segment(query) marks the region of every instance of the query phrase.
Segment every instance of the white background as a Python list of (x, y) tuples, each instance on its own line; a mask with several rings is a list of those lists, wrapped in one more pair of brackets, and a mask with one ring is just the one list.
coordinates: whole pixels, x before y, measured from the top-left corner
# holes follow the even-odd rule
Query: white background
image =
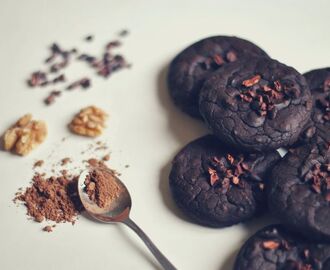
[[(109, 143), (112, 153), (110, 165), (123, 173), (122, 179), (131, 191), (133, 202), (132, 217), (149, 235), (159, 247), (179, 269), (203, 269), (214, 270), (231, 269), (234, 257), (243, 241), (267, 221), (259, 220), (225, 229), (211, 229), (192, 224), (184, 220), (174, 206), (168, 193), (167, 180), (170, 160), (183, 145), (207, 132), (201, 123), (190, 118), (177, 110), (170, 101), (164, 79), (169, 61), (184, 47), (201, 38), (218, 34), (235, 35), (249, 39), (262, 47), (273, 57), (303, 72), (330, 65), (329, 1), (242, 1), (169, 1), (144, 1), (76, 0), (36, 1), (0, 0), (0, 128), (2, 132), (23, 114), (29, 112), (48, 123), (49, 135), (46, 142), (28, 156), (24, 158), (0, 151), (1, 184), (0, 193), (0, 270), (21, 269), (51, 269), (144, 269), (159, 269), (153, 258), (133, 232), (121, 225), (107, 225), (96, 223), (82, 216), (75, 226), (68, 224), (59, 224), (53, 233), (43, 233), (40, 224), (27, 220), (24, 207), (16, 207), (11, 201), (17, 188), (28, 185), (32, 175), (32, 165), (36, 159), (45, 159), (48, 165), (60, 158), (69, 156), (76, 160), (83, 159), (80, 153), (92, 140), (71, 135), (65, 125), (81, 107), (93, 104), (105, 109), (110, 115), (106, 132), (101, 138)], [(131, 33), (124, 41), (124, 45), (120, 50), (133, 65), (132, 70), (123, 70), (106, 81), (96, 76), (93, 80), (93, 87), (87, 91), (74, 91), (62, 96), (54, 106), (47, 107), (41, 102), (49, 90), (43, 89), (29, 89), (24, 82), (29, 73), (42, 66), (42, 60), (48, 55), (47, 46), (56, 40), (65, 47), (75, 46), (98, 54), (106, 41), (116, 38), (116, 33), (124, 28), (129, 29)], [(65, 73), (72, 79), (93, 72), (81, 64), (76, 64)], [(88, 44), (81, 39), (89, 33), (95, 35), (95, 41)], [(62, 144), (61, 137), (69, 137)], [(123, 168), (127, 164), (131, 166), (127, 169)]]

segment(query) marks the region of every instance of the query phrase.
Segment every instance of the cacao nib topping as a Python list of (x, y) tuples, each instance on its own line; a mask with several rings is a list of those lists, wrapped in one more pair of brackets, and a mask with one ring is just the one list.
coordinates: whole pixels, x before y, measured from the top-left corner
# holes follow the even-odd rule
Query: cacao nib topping
[(219, 157), (213, 157), (209, 164), (208, 170), (210, 185), (212, 186), (216, 186), (220, 185), (226, 192), (231, 186), (236, 186), (242, 188), (244, 187), (244, 182), (240, 181), (243, 179), (246, 179), (258, 182), (258, 187), (262, 190), (264, 187), (263, 183), (259, 183), (262, 181), (257, 175), (253, 175), (248, 165), (244, 160), (243, 155), (239, 155), (236, 159), (232, 154), (227, 154), (227, 156), (218, 158)]
[(233, 62), (237, 60), (237, 56), (235, 52), (231, 51), (228, 51), (226, 55), (226, 60), (229, 62)]
[(219, 55), (215, 55), (213, 58), (214, 62), (219, 66), (223, 65), (225, 62), (223, 58)]
[(263, 80), (261, 76), (257, 74), (250, 78), (243, 81), (242, 84), (243, 88), (241, 93), (237, 97), (241, 100), (250, 104), (250, 108), (254, 111), (260, 116), (266, 116), (270, 119), (274, 119), (276, 115), (277, 111), (277, 104), (283, 103), (291, 98), (295, 98), (299, 96), (300, 92), (291, 81), (286, 80), (281, 83), (278, 79), (270, 83), (264, 80)]
[(269, 239), (270, 240), (266, 240), (261, 243), (263, 248), (263, 249), (268, 250), (277, 250), (275, 249), (289, 250), (291, 249), (290, 244), (284, 239), (281, 240), (277, 239), (273, 240)]
[(229, 62), (233, 62), (237, 60), (237, 56), (235, 52), (232, 51), (228, 51), (223, 57), (221, 54), (216, 54), (211, 57), (205, 59), (204, 62), (201, 63), (202, 68), (205, 70), (216, 70), (224, 64)]
[(323, 194), (324, 195), (326, 200), (330, 202), (330, 163), (326, 163), (322, 164), (318, 163), (314, 165), (313, 165), (312, 169), (311, 169), (306, 173), (304, 177), (304, 181), (309, 184), (310, 184), (312, 190), (317, 193), (319, 194)]
[(266, 240), (268, 241), (264, 241), (262, 242), (262, 246), (264, 249), (271, 250), (278, 249), (280, 247), (280, 243), (272, 240)]

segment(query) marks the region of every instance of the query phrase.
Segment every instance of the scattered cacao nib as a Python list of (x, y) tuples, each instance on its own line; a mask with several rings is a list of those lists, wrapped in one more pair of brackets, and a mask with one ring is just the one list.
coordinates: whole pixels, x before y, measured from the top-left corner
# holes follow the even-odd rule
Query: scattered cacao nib
[(61, 62), (52, 64), (50, 67), (49, 72), (53, 73), (57, 73), (60, 70), (68, 66), (69, 63), (67, 59), (66, 59)]
[(93, 35), (89, 35), (85, 37), (85, 41), (91, 42), (92, 41), (93, 41), (94, 38)]
[[(76, 55), (74, 59), (86, 62), (89, 66), (95, 70), (97, 74), (105, 78), (109, 77), (114, 72), (124, 68), (129, 68), (132, 66), (126, 62), (125, 58), (121, 54), (112, 54), (112, 49), (120, 46), (122, 41), (116, 40), (107, 43), (106, 47), (100, 57), (92, 56), (84, 53), (77, 56), (78, 50), (74, 48), (67, 50), (63, 49), (58, 43), (53, 43), (50, 47), (50, 55), (44, 60), (48, 67), (47, 71), (37, 71), (31, 74), (31, 75), (27, 82), (30, 87), (44, 87), (53, 84), (66, 81), (65, 75), (61, 74), (52, 79), (48, 80), (47, 75), (50, 73), (56, 73), (65, 68), (70, 64), (73, 57), (71, 56)], [(79, 87), (86, 89), (91, 86), (91, 80), (85, 77), (78, 82), (73, 82), (68, 85), (66, 89), (69, 90)], [(51, 104), (55, 101), (55, 97), (60, 96), (53, 93), (48, 96), (44, 101), (47, 105)], [(119, 36), (123, 37), (128, 34), (128, 30), (124, 30), (119, 33)], [(91, 34), (85, 37), (85, 41), (92, 41), (94, 38)]]
[(65, 76), (66, 75), (62, 74), (58, 76), (53, 79), (52, 82), (54, 84), (60, 82), (65, 82), (66, 80)]
[(52, 90), (54, 91), (51, 91), (49, 95), (45, 98), (44, 102), (46, 105), (50, 105), (54, 103), (57, 97), (59, 97), (61, 95), (61, 91), (56, 90)]
[(271, 250), (276, 249), (280, 247), (280, 243), (270, 240), (266, 241), (264, 241), (263, 240), (262, 245), (264, 249), (268, 249)]
[(129, 33), (129, 31), (125, 29), (123, 29), (123, 30), (119, 32), (119, 36), (122, 37), (124, 37), (128, 35)]
[(40, 86), (44, 85), (48, 83), (47, 78), (47, 74), (45, 72), (39, 71), (35, 71), (37, 72), (33, 72), (27, 82), (30, 87), (33, 87)]
[(110, 76), (113, 72), (117, 71), (123, 68), (128, 68), (131, 66), (126, 61), (122, 55), (113, 55), (112, 53), (112, 49), (113, 49), (120, 46), (121, 42), (117, 40), (115, 40), (107, 43), (105, 50), (100, 58), (86, 54), (81, 54), (77, 59), (85, 62), (96, 71), (97, 74), (101, 76), (106, 78)]
[(107, 43), (106, 48), (108, 50), (112, 49), (113, 48), (118, 47), (122, 45), (120, 41), (118, 40), (113, 40), (115, 41), (111, 41)]
[(90, 87), (91, 85), (91, 80), (88, 78), (84, 77), (84, 78), (78, 80), (72, 83), (65, 88), (68, 90), (73, 90), (79, 87), (84, 88), (82, 89), (86, 89)]
[(326, 200), (329, 201), (330, 199), (330, 164), (324, 164), (316, 163), (318, 164), (314, 164), (312, 168), (306, 173), (304, 177), (304, 181), (310, 184), (311, 189), (315, 192), (319, 194), (323, 194)]

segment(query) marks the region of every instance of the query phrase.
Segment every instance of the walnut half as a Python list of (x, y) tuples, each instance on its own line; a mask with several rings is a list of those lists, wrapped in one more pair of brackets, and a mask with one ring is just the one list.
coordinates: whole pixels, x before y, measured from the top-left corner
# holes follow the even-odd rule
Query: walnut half
[(108, 116), (102, 109), (98, 108), (95, 106), (91, 106), (84, 108), (76, 115), (75, 116), (69, 125), (70, 130), (74, 133), (85, 136), (92, 137), (96, 137), (100, 135), (101, 135), (105, 126), (105, 122)]
[(5, 151), (11, 151), (22, 156), (26, 155), (36, 147), (44, 141), (47, 135), (47, 127), (45, 122), (43, 121), (32, 120), (32, 114), (27, 114), (22, 117), (10, 128), (6, 131), (3, 137), (3, 143)]

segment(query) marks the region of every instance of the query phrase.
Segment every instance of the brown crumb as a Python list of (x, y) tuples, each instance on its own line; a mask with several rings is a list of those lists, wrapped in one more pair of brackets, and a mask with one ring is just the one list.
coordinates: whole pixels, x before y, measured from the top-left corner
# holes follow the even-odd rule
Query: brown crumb
[(87, 161), (90, 166), (93, 167), (98, 167), (102, 166), (100, 167), (104, 166), (104, 163), (103, 162), (98, 160), (99, 159), (92, 158)]
[(44, 160), (39, 160), (35, 162), (33, 166), (33, 168), (40, 167), (44, 164)]
[(70, 158), (68, 157), (64, 158), (61, 160), (61, 166), (64, 166), (71, 162), (72, 162)]
[(48, 233), (53, 231), (53, 230), (52, 226), (45, 226), (43, 229), (43, 231), (48, 232)]
[(110, 159), (110, 155), (109, 154), (105, 155), (102, 159), (104, 161), (109, 161)]
[(117, 183), (113, 171), (100, 168), (97, 168), (92, 170), (85, 180), (85, 191), (88, 195), (90, 199), (97, 204), (100, 208), (104, 208), (110, 206), (113, 201), (117, 199), (120, 195), (121, 189)]
[(129, 168), (131, 166), (127, 164), (126, 163), (125, 168)]

